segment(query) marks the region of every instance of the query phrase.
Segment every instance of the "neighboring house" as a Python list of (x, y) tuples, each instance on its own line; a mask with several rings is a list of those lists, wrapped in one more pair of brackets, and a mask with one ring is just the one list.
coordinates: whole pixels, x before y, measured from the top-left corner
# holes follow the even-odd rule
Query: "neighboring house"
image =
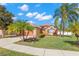
[(48, 35), (53, 35), (54, 31), (55, 31), (54, 28), (50, 27), (48, 30)]
[(51, 25), (47, 24), (40, 26), (42, 28), (42, 32), (46, 35), (57, 35), (58, 31), (58, 29)]
[(47, 36), (49, 32), (48, 31), (50, 27), (51, 26), (47, 24), (43, 24), (45, 25), (40, 26), (43, 33), (43, 34)]

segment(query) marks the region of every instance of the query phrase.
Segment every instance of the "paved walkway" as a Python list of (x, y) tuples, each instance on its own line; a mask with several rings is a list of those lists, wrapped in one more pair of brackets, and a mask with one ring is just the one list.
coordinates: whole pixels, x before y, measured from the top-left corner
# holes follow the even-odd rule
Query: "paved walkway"
[(20, 52), (25, 53), (32, 54), (32, 55), (45, 56), (79, 56), (79, 52), (71, 51), (60, 50), (52, 49), (38, 48), (28, 46), (18, 45), (19, 44), (14, 44), (14, 42), (16, 42), (20, 40), (20, 37), (16, 37), (14, 38), (6, 38), (0, 39), (0, 47), (1, 47), (11, 50)]

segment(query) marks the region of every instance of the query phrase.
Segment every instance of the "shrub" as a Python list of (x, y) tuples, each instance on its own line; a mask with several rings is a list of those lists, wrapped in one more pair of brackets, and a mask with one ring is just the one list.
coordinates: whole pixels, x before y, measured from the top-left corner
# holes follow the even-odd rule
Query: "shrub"
[(40, 34), (39, 36), (40, 38), (44, 38), (46, 36), (44, 34)]

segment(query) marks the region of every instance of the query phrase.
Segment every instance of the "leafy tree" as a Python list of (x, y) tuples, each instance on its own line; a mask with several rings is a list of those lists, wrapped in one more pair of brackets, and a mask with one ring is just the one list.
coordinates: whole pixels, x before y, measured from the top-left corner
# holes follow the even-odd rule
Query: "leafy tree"
[(12, 16), (13, 18), (14, 15), (7, 10), (6, 9), (4, 6), (0, 5), (0, 26), (3, 31), (4, 36), (5, 35), (5, 31), (6, 31), (8, 25), (11, 25), (9, 24), (13, 22)]
[(14, 15), (8, 11), (6, 9), (4, 6), (0, 5), (0, 25), (3, 29), (7, 29), (7, 26), (14, 21), (13, 20), (12, 18)]
[(10, 33), (14, 33), (14, 34), (18, 35), (22, 34), (23, 36), (23, 40), (24, 38), (24, 31), (26, 27), (26, 22), (21, 21), (17, 21), (13, 23), (11, 23), (8, 27), (7, 33), (8, 31), (9, 35)]

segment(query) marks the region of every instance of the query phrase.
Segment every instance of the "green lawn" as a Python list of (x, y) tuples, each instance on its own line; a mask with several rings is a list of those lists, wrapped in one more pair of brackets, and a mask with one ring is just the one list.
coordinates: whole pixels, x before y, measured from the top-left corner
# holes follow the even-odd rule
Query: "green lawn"
[(79, 45), (77, 44), (76, 43), (77, 40), (75, 36), (68, 37), (64, 37), (54, 36), (48, 36), (43, 38), (42, 37), (39, 41), (33, 42), (28, 42), (24, 41), (26, 42), (22, 41), (16, 42), (16, 44), (18, 44), (23, 45), (36, 47), (41, 48), (46, 48), (53, 49), (57, 49), (70, 50), (79, 51)]
[(18, 52), (13, 51), (3, 48), (0, 47), (0, 56), (33, 56), (29, 54), (26, 54)]

